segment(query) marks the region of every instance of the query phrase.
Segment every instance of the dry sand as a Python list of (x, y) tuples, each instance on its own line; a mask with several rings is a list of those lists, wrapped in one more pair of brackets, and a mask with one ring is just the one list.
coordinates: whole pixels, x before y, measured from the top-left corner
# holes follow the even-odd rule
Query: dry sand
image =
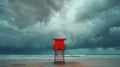
[(0, 67), (120, 67), (120, 61), (116, 60), (97, 60), (99, 61), (94, 60), (90, 61), (91, 60), (87, 61), (75, 62), (76, 61), (67, 62), (64, 64), (58, 64), (56, 65), (52, 62), (45, 62), (37, 60), (38, 61), (32, 60), (12, 60), (6, 61), (8, 60), (4, 61), (6, 60), (1, 60), (0, 63)]

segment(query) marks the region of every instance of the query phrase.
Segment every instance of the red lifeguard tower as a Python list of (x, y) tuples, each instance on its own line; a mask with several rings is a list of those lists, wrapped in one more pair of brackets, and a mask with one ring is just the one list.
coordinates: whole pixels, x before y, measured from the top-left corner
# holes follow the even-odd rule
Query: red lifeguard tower
[(55, 52), (54, 63), (57, 64), (64, 64), (65, 63), (64, 58), (64, 51), (66, 48), (66, 44), (63, 42), (67, 39), (65, 38), (55, 38), (53, 39), (54, 41), (53, 48)]

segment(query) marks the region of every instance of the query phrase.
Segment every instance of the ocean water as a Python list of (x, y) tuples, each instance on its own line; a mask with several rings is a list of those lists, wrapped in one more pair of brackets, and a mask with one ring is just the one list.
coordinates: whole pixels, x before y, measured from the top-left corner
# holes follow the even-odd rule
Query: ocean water
[[(92, 60), (120, 60), (120, 55), (65, 55), (65, 61), (79, 61)], [(53, 62), (54, 60), (54, 55), (0, 55), (0, 60), (36, 60), (49, 61)]]

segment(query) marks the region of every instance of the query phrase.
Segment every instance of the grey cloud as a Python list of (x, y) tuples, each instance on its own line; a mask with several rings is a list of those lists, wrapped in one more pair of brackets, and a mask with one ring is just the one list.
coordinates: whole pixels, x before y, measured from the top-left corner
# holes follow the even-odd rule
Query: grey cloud
[[(93, 25), (91, 29), (88, 31), (91, 31), (92, 33), (89, 32), (89, 34), (85, 33), (87, 34), (79, 35), (80, 37), (87, 36), (83, 38), (85, 39), (83, 40), (82, 38), (78, 38), (75, 44), (76, 44), (78, 45), (74, 47), (78, 48), (76, 47), (81, 48), (89, 48), (100, 47), (104, 48), (115, 47), (119, 47), (119, 41), (120, 39), (118, 38), (119, 36), (116, 38), (114, 36), (110, 35), (109, 29), (115, 26), (120, 26), (119, 22), (120, 24), (119, 16), (120, 18), (120, 7), (119, 9), (120, 5), (119, 4), (120, 2), (117, 0), (112, 1), (108, 0), (99, 0), (97, 1), (94, 0), (90, 1), (89, 3), (89, 0), (86, 4), (86, 1), (82, 1), (84, 2), (83, 7), (87, 7), (82, 9), (82, 7), (78, 8), (77, 17), (76, 15), (77, 19), (76, 17), (76, 22), (80, 23), (83, 22), (83, 24), (89, 24)], [(100, 36), (102, 36), (102, 39), (100, 40), (96, 39)], [(119, 34), (120, 33), (118, 32), (114, 32), (115, 34)]]
[(103, 36), (101, 36), (94, 38), (95, 37), (91, 37), (89, 40), (91, 44), (95, 45), (99, 43), (99, 40), (100, 42), (103, 38)]
[(89, 48), (91, 49), (87, 48), (89, 49), (74, 49), (68, 50), (70, 49), (66, 50), (66, 52), (65, 53), (69, 55), (89, 55), (87, 54), (92, 55), (107, 55), (105, 54), (109, 55), (113, 55), (111, 54), (115, 55), (113, 54), (118, 55), (119, 55), (120, 51), (119, 49), (109, 48), (106, 49), (102, 48)]
[[(91, 1), (83, 0), (70, 0), (69, 2), (65, 0), (16, 0), (8, 0), (8, 2), (4, 2), (8, 5), (5, 5), (5, 13), (4, 11), (3, 16), (1, 19), (4, 21), (0, 21), (0, 45), (1, 51), (10, 50), (11, 53), (32, 53), (32, 54), (37, 52), (35, 51), (40, 51), (37, 53), (44, 54), (44, 50), (46, 53), (50, 50), (49, 54), (50, 53), (51, 53), (52, 49), (51, 47), (53, 43), (53, 42), (52, 38), (57, 37), (65, 37), (67, 38), (66, 42), (68, 51), (65, 51), (69, 53), (68, 54), (75, 51), (79, 51), (79, 49), (83, 49), (83, 52), (79, 52), (82, 53), (86, 52), (86, 54), (90, 54), (92, 52), (100, 54), (100, 51), (104, 53), (103, 51), (107, 49), (114, 51), (109, 54), (113, 53), (117, 54), (115, 50), (120, 47), (119, 29), (120, 23), (120, 18), (119, 20), (120, 14), (120, 4), (119, 6), (120, 1), (116, 0), (110, 1), (112, 0), (89, 0)], [(108, 51), (104, 52), (107, 54)], [(5, 52), (0, 52), (0, 53), (4, 53)], [(12, 51), (16, 50), (16, 52)], [(96, 50), (96, 52), (93, 51)], [(108, 49), (111, 48), (113, 49)], [(91, 50), (90, 52), (88, 51)]]
[[(108, 0), (99, 0), (95, 1), (95, 0), (90, 1), (86, 1), (86, 0), (82, 2), (85, 4), (81, 5), (83, 6), (78, 9), (78, 13), (76, 14), (78, 14), (76, 19), (82, 21), (93, 19), (93, 18), (101, 16), (101, 13), (103, 16), (105, 12), (106, 15), (109, 10), (115, 10), (112, 8), (119, 8), (120, 5), (119, 4), (120, 2), (117, 0), (112, 1)], [(82, 8), (85, 7), (87, 8)], [(80, 12), (80, 13), (79, 14), (79, 12)]]
[(9, 0), (6, 2), (4, 3), (8, 5), (5, 5), (4, 15), (8, 16), (4, 18), (8, 20), (8, 21), (12, 21), (9, 23), (16, 26), (18, 26), (18, 28), (23, 28), (27, 26), (31, 25), (37, 22), (38, 21), (44, 22), (46, 23), (50, 18), (52, 14), (52, 16), (54, 15), (53, 12), (56, 12), (60, 10), (63, 5), (64, 7), (64, 0)]
[(120, 27), (111, 27), (113, 28), (109, 28), (111, 29), (109, 30), (111, 35), (115, 36), (119, 36), (120, 34)]

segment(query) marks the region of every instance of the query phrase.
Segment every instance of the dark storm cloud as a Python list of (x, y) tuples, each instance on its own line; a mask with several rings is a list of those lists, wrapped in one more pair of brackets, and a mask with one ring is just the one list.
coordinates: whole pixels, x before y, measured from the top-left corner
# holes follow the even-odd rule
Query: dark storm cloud
[[(86, 3), (84, 5), (87, 7), (82, 9), (82, 6), (80, 10), (79, 8), (80, 13), (81, 11), (80, 15), (78, 11), (77, 20), (83, 20), (81, 21), (86, 20), (92, 19), (96, 17), (100, 17), (99, 16), (104, 13), (109, 15), (111, 13), (108, 11), (112, 11), (110, 10), (114, 11), (115, 8), (115, 12), (117, 10), (119, 10), (120, 2), (120, 1), (116, 0), (111, 1), (109, 0), (101, 0), (95, 1), (93, 0), (89, 1), (83, 1)], [(104, 15), (105, 16), (106, 16), (108, 15)], [(114, 12), (113, 11), (113, 13), (114, 13)], [(104, 17), (104, 18), (105, 18), (106, 17)], [(103, 15), (102, 15), (102, 16), (103, 16)]]
[[(110, 51), (112, 52), (108, 54), (116, 53), (114, 54), (120, 54), (120, 53), (115, 52), (119, 49), (120, 45), (120, 34), (120, 18), (119, 20), (120, 14), (120, 1), (118, 0), (89, 0), (91, 1), (85, 0), (36, 0), (5, 0), (7, 1), (3, 1), (3, 3), (4, 9), (2, 9), (3, 13), (0, 14), (0, 42), (0, 53), (3, 54), (3, 53), (10, 54), (38, 54), (51, 54), (52, 47), (53, 42), (52, 38), (57, 37), (65, 37), (67, 38), (66, 42), (68, 50), (68, 54), (72, 54), (70, 53), (76, 51), (81, 51), (82, 54), (89, 54), (92, 52), (100, 54), (107, 54), (109, 50)], [(80, 53), (75, 53), (78, 54)]]
[(5, 8), (4, 13), (5, 11), (4, 15), (8, 16), (4, 18), (7, 19), (9, 21), (11, 21), (10, 24), (15, 25), (20, 28), (27, 27), (25, 26), (31, 25), (37, 22), (37, 21), (44, 22), (48, 21), (51, 16), (52, 14), (53, 16), (53, 12), (55, 12), (59, 11), (64, 4), (64, 0), (8, 0), (8, 1), (4, 3), (8, 5), (5, 5), (6, 10)]
[[(78, 13), (76, 21), (81, 23), (81, 22), (85, 23), (89, 23), (87, 24), (91, 23), (92, 20), (92, 24), (98, 24), (94, 26), (91, 31), (94, 35), (90, 35), (90, 36), (84, 38), (84, 41), (79, 41), (81, 40), (83, 40), (79, 38), (77, 42), (75, 43), (78, 44), (83, 44), (81, 45), (75, 46), (76, 48), (80, 47), (81, 48), (97, 48), (101, 47), (104, 48), (116, 47), (120, 47), (120, 40), (119, 36), (120, 37), (118, 30), (119, 30), (118, 28), (117, 31), (114, 31), (114, 33), (115, 34), (117, 34), (115, 35), (110, 35), (111, 32), (113, 32), (113, 30), (114, 30), (117, 30), (115, 29), (114, 29), (111, 27), (115, 27), (120, 26), (120, 18), (119, 20), (120, 14), (120, 1), (116, 0), (112, 1), (108, 0), (101, 0), (95, 1), (93, 0), (87, 3), (84, 4), (88, 6), (84, 9), (84, 7), (82, 11), (82, 9), (79, 9), (79, 12), (76, 13)], [(78, 42), (82, 42), (83, 43), (78, 43)], [(116, 38), (116, 35), (118, 36)], [(112, 28), (112, 31), (111, 29), (111, 28)]]
[(50, 44), (52, 34), (45, 35), (41, 34), (35, 34), (31, 32), (27, 31), (27, 33), (25, 28), (28, 26), (34, 25), (34, 24), (43, 22), (43, 24), (48, 22), (52, 14), (52, 17), (54, 12), (58, 12), (60, 11), (62, 6), (64, 6), (64, 0), (0, 0), (0, 19), (1, 17), (0, 22), (0, 45), (1, 51), (0, 53), (19, 53), (28, 52), (24, 50), (28, 50), (40, 49), (40, 53), (45, 50), (47, 49), (47, 50), (51, 49), (51, 42)]

